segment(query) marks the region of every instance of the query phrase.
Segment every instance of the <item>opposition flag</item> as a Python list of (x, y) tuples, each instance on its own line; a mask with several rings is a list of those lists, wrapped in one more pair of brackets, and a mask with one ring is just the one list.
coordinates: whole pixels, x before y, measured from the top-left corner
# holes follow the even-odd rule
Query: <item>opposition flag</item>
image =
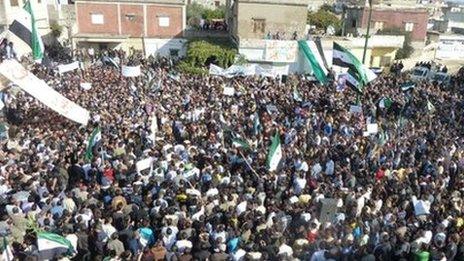
[(318, 81), (322, 84), (326, 84), (328, 80), (327, 77), (328, 71), (324, 63), (325, 60), (323, 52), (319, 52), (323, 49), (317, 47), (317, 42), (301, 40), (298, 43), (300, 49), (307, 60), (308, 60), (314, 75)]
[(30, 1), (26, 1), (23, 7), (24, 8), (20, 10), (19, 14), (10, 26), (9, 31), (13, 33), (23, 41), (29, 45), (32, 50), (33, 58), (36, 61), (41, 61), (43, 57), (44, 53), (44, 47), (41, 36), (38, 31), (36, 22)]
[(248, 144), (246, 140), (239, 138), (233, 138), (232, 141), (232, 145), (237, 148), (242, 148), (246, 150), (250, 149), (250, 145)]
[(73, 252), (74, 250), (72, 245), (71, 242), (64, 237), (54, 233), (44, 232), (38, 232), (37, 235), (37, 240), (38, 248), (39, 252), (43, 251), (56, 250), (54, 251), (62, 250), (64, 254), (65, 253), (68, 252)]
[(345, 77), (347, 85), (357, 91), (362, 92), (364, 86), (375, 79), (377, 77), (374, 72), (373, 72), (359, 61), (353, 54), (343, 47), (338, 44), (334, 42), (333, 49), (333, 64), (342, 67), (349, 68), (348, 72)]
[(97, 127), (92, 133), (88, 141), (87, 147), (86, 150), (85, 157), (87, 160), (91, 160), (93, 156), (93, 149), (96, 145), (101, 139), (101, 131), (99, 127)]
[(271, 146), (270, 146), (268, 155), (267, 160), (267, 166), (269, 171), (275, 171), (277, 168), (280, 161), (282, 157), (282, 152), (280, 138), (278, 133), (276, 133), (272, 140)]
[(405, 82), (406, 83), (402, 83), (400, 86), (401, 90), (403, 91), (407, 91), (415, 88), (415, 83), (413, 82)]
[(2, 244), (0, 248), (1, 253), (0, 258), (0, 260), (9, 261), (13, 260), (14, 257), (10, 247), (7, 240), (5, 236), (3, 236)]
[(380, 100), (379, 105), (379, 107), (382, 108), (387, 108), (387, 109), (391, 107), (392, 103), (392, 100), (388, 97), (384, 97)]

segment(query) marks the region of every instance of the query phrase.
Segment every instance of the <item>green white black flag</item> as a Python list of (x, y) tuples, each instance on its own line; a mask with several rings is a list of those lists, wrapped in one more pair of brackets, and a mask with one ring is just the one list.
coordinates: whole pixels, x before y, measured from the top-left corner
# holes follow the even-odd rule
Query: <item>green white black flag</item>
[(30, 46), (32, 50), (33, 57), (35, 61), (39, 61), (43, 58), (44, 52), (44, 46), (40, 35), (37, 28), (37, 24), (34, 15), (30, 1), (26, 1), (24, 5), (9, 28), (9, 31), (14, 34)]
[(267, 166), (269, 171), (275, 171), (277, 168), (282, 157), (282, 152), (279, 134), (277, 132), (272, 139), (271, 147), (270, 145), (268, 156), (267, 159)]

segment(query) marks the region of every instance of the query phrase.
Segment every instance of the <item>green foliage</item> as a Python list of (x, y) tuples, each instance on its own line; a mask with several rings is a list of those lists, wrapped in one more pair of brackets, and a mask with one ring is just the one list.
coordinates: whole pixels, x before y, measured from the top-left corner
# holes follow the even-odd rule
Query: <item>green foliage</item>
[(334, 10), (333, 6), (326, 3), (324, 3), (319, 9), (319, 10), (331, 12), (334, 12)]
[(228, 46), (221, 44), (217, 44), (213, 43), (203, 40), (196, 40), (188, 43), (187, 62), (194, 66), (200, 67), (205, 66), (207, 61), (213, 62), (222, 67), (227, 67), (233, 64), (236, 54), (236, 50)]
[(52, 35), (56, 38), (59, 38), (61, 36), (63, 29), (63, 27), (57, 23), (52, 23), (50, 26), (51, 31)]
[(187, 20), (194, 18), (198, 19), (201, 18), (205, 8), (202, 5), (195, 2), (194, 3), (187, 5), (186, 16), (187, 16)]
[(405, 41), (404, 39), (403, 47), (398, 50), (396, 54), (395, 59), (405, 59), (410, 57), (414, 50), (414, 49), (411, 44), (411, 36), (410, 32), (407, 32), (399, 28), (387, 28), (389, 29), (384, 29), (378, 32), (377, 33), (377, 34), (382, 35), (401, 35), (405, 36)]
[(215, 9), (211, 9), (207, 8), (200, 4), (196, 3), (192, 3), (192, 4), (187, 5), (187, 20), (189, 21), (198, 20), (202, 18), (207, 20), (218, 19), (223, 19), (225, 18), (226, 8), (225, 6), (219, 6), (221, 7)]
[(241, 54), (237, 54), (235, 59), (235, 63), (233, 64), (239, 65), (243, 65), (247, 63), (248, 63), (248, 62), (245, 56)]
[(195, 67), (186, 61), (182, 61), (177, 65), (177, 69), (181, 72), (186, 74), (201, 75), (206, 75), (208, 72), (208, 70), (204, 68)]
[(202, 17), (203, 19), (211, 21), (213, 19), (224, 19), (225, 17), (225, 8), (219, 8), (215, 9), (205, 9), (202, 15)]
[(339, 18), (336, 15), (329, 11), (322, 9), (320, 9), (316, 12), (309, 12), (307, 17), (307, 21), (310, 25), (314, 25), (317, 29), (323, 30), (325, 31), (329, 26), (333, 26), (337, 32), (339, 30), (341, 26), (341, 22)]

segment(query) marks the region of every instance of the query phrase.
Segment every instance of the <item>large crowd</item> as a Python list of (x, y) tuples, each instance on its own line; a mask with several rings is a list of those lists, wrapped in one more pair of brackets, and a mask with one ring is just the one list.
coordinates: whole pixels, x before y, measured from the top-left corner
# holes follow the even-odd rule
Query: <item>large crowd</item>
[[(168, 59), (138, 59), (142, 67), (142, 76), (125, 79), (117, 68), (100, 62), (86, 63), (86, 68), (58, 75), (54, 69), (38, 65), (30, 67), (32, 72), (62, 94), (91, 112), (91, 119), (87, 126), (82, 126), (61, 116), (26, 94), (13, 88), (3, 91), (4, 113), (9, 123), (9, 138), (0, 145), (0, 235), (4, 244), (10, 244), (15, 260), (26, 260), (315, 260), (464, 260), (463, 170), (464, 166), (463, 105), (461, 81), (453, 81), (450, 87), (422, 81), (406, 91), (400, 87), (409, 77), (403, 73), (382, 75), (359, 95), (350, 89), (337, 87), (335, 82), (323, 87), (301, 76), (290, 76), (285, 82), (277, 78), (245, 77), (228, 78), (185, 75), (177, 72)], [(63, 236), (71, 242), (73, 251), (39, 252), (37, 246), (37, 231), (46, 231)], [(280, 137), (283, 156), (276, 171), (269, 171), (266, 164), (271, 138), (276, 134)], [(101, 128), (102, 138), (91, 159), (85, 157), (90, 135), (97, 127)], [(136, 162), (150, 157), (154, 158), (152, 167), (137, 172)], [(378, 133), (365, 134), (367, 126), (377, 123)], [(250, 147), (238, 146), (231, 141), (238, 137), (247, 142)], [(223, 94), (224, 87), (234, 87), (235, 93), (231, 96)], [(121, 64), (127, 63), (128, 58), (121, 51), (117, 56)], [(91, 89), (85, 90), (80, 87), (81, 82), (91, 82)], [(155, 135), (150, 131), (154, 117), (158, 127)], [(363, 108), (360, 113), (350, 109), (357, 102)]]

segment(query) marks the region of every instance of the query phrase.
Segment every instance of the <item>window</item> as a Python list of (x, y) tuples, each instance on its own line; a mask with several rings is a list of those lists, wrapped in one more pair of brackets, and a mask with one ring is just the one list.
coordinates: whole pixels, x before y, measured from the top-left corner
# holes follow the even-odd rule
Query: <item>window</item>
[(170, 52), (170, 56), (174, 57), (178, 57), (179, 53), (179, 49), (171, 49), (169, 50)]
[(264, 33), (265, 31), (265, 19), (253, 19), (253, 33)]
[(19, 0), (10, 0), (10, 5), (13, 6), (19, 6), (18, 1)]
[(136, 19), (136, 15), (132, 13), (129, 13), (125, 15), (126, 19), (129, 21), (135, 21)]
[(377, 30), (383, 30), (384, 26), (384, 22), (380, 21), (376, 21), (374, 24), (374, 29)]
[(166, 16), (161, 16), (163, 17), (158, 17), (159, 26), (162, 27), (169, 27), (170, 25), (170, 18)]
[(220, 1), (216, 1), (214, 2), (215, 6), (215, 7), (219, 7), (220, 5)]
[(405, 23), (405, 31), (410, 32), (412, 32), (414, 27), (414, 23), (410, 22), (406, 22), (408, 23)]
[(104, 24), (104, 18), (103, 14), (99, 14), (93, 13), (95, 14), (91, 14), (91, 23), (94, 24)]

